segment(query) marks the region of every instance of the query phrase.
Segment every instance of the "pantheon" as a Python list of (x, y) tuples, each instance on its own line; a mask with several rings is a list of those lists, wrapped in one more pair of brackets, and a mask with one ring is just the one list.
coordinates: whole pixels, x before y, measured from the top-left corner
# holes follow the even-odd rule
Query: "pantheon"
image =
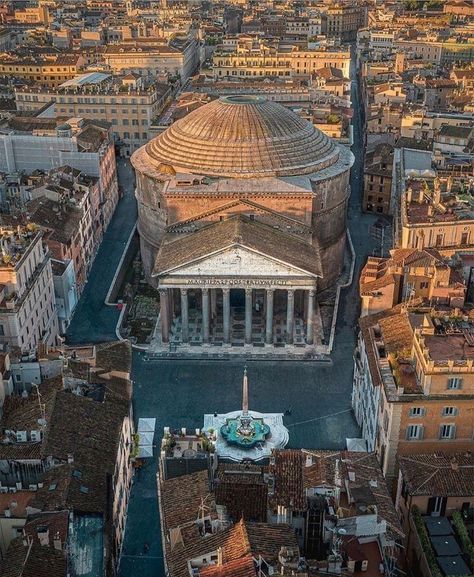
[(134, 153), (131, 160), (137, 175), (138, 227), (142, 260), (148, 281), (160, 291), (159, 341), (163, 347), (245, 347), (246, 352), (261, 347), (301, 347), (309, 349), (315, 346), (316, 294), (336, 283), (342, 269), (346, 244), (346, 219), (349, 194), (349, 174), (354, 158), (349, 149), (337, 143), (289, 109), (259, 96), (227, 96), (211, 102), (188, 114)]

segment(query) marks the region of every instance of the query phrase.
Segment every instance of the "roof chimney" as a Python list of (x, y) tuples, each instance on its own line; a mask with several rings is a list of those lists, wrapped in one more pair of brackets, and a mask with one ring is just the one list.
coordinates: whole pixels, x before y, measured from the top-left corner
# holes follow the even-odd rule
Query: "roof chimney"
[(61, 551), (62, 549), (62, 544), (60, 536), (59, 531), (54, 535), (53, 542), (54, 549)]
[(41, 546), (49, 546), (49, 529), (46, 527), (38, 527), (37, 531), (37, 535)]
[(454, 471), (458, 471), (459, 467), (459, 464), (456, 458), (457, 457), (453, 457), (450, 462), (451, 468)]

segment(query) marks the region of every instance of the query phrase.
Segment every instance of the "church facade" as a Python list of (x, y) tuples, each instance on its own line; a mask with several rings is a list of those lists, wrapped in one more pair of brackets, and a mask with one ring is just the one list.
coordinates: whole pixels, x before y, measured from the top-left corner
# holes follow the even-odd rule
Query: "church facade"
[(159, 289), (161, 305), (159, 334), (163, 347), (210, 346), (278, 347), (285, 346), (313, 347), (317, 340), (314, 330), (317, 311), (314, 296), (336, 282), (342, 270), (346, 240), (346, 217), (349, 194), (349, 175), (354, 156), (348, 149), (335, 143), (312, 125), (284, 107), (260, 97), (233, 96), (213, 101), (178, 121), (131, 157), (137, 176), (138, 224), (143, 264), (149, 282)]

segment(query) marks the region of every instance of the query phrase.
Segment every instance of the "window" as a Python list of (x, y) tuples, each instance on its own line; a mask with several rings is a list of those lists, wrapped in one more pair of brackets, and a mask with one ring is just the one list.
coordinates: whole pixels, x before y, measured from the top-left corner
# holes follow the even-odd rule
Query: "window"
[(0, 336), (4, 336), (5, 335), (4, 326), (3, 324), (0, 324)]
[(420, 289), (424, 289), (428, 288), (428, 282), (420, 282)]
[(409, 416), (411, 417), (418, 416), (424, 416), (425, 414), (425, 409), (422, 407), (412, 407), (409, 412)]
[(415, 440), (422, 439), (423, 437), (423, 426), (421, 425), (410, 425), (407, 427), (406, 434), (406, 439), (409, 440)]
[(444, 424), (440, 426), (440, 430), (439, 437), (441, 439), (454, 439), (455, 437), (455, 425), (451, 424)]
[(451, 390), (461, 389), (462, 383), (462, 379), (458, 377), (453, 377), (448, 379), (447, 387), (450, 391)]
[(455, 407), (450, 406), (448, 407), (444, 407), (442, 413), (443, 416), (456, 416), (458, 413), (458, 409)]

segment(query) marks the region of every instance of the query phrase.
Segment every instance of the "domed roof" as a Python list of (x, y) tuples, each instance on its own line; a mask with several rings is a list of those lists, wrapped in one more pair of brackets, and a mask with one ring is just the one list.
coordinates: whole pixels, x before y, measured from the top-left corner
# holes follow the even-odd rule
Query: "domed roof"
[(145, 146), (147, 161), (155, 167), (161, 164), (170, 165), (178, 172), (186, 172), (220, 177), (249, 178), (273, 176), (287, 176), (313, 173), (337, 161), (338, 149), (333, 141), (307, 121), (285, 107), (258, 96), (228, 96), (211, 102), (199, 108), (173, 124), (165, 131)]

